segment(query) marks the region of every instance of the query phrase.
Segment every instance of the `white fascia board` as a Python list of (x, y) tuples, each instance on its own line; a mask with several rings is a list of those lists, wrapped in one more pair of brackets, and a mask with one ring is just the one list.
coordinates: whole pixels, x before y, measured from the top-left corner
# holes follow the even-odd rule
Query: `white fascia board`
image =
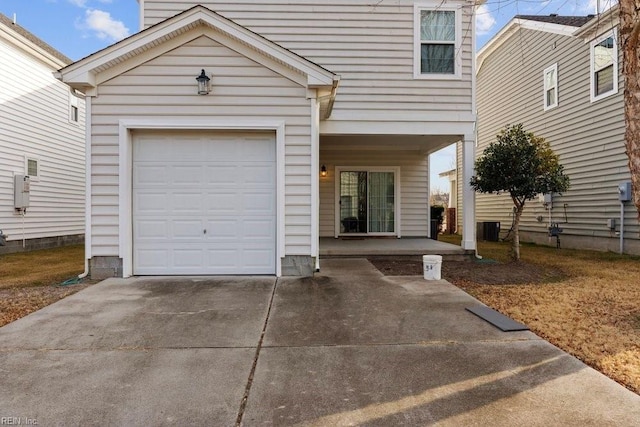
[(619, 25), (619, 5), (615, 5), (600, 15), (595, 17), (585, 24), (574, 31), (573, 36), (581, 38), (587, 43), (604, 33), (611, 30)]
[(513, 18), (495, 35), (490, 39), (476, 55), (476, 74), (479, 72), (485, 59), (494, 52), (521, 28), (566, 36), (573, 37), (577, 27), (529, 20), (518, 18)]
[(154, 42), (175, 32), (184, 31), (186, 27), (201, 23), (211, 27), (254, 48), (263, 54), (283, 63), (292, 68), (306, 75), (315, 86), (332, 86), (336, 75), (280, 46), (217, 14), (201, 6), (197, 6), (192, 9), (145, 30), (122, 41), (60, 70), (63, 81), (71, 84), (82, 85), (95, 84), (95, 79), (90, 84), (90, 76), (96, 73), (95, 70), (111, 62), (128, 55), (138, 49), (143, 49)]
[(3, 25), (0, 25), (0, 38), (41, 62), (50, 67), (51, 69), (56, 70), (68, 65), (67, 63), (58, 58), (57, 58), (33, 42)]

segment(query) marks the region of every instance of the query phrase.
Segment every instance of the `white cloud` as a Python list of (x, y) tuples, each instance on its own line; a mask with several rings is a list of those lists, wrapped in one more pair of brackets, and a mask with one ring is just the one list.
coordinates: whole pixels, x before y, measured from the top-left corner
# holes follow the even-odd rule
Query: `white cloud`
[(111, 4), (113, 0), (97, 0), (101, 3), (107, 4)]
[(93, 9), (88, 9), (85, 13), (85, 20), (80, 25), (81, 28), (94, 32), (97, 37), (104, 40), (117, 41), (129, 36), (129, 29), (125, 26), (123, 22), (113, 19), (109, 13), (101, 10)]
[(487, 7), (485, 3), (476, 8), (476, 31), (478, 35), (487, 34), (493, 27), (496, 23), (496, 21)]
[(87, 0), (66, 0), (70, 3), (78, 7), (82, 7), (82, 8), (86, 7), (86, 4)]

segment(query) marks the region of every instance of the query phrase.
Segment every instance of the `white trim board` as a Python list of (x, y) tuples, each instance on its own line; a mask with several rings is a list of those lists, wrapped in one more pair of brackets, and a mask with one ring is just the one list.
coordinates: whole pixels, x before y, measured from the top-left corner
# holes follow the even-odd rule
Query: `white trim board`
[(130, 277), (133, 273), (133, 240), (132, 217), (132, 185), (133, 145), (132, 130), (254, 130), (275, 131), (276, 137), (276, 192), (277, 211), (276, 218), (276, 274), (279, 278), (282, 274), (282, 258), (285, 254), (284, 230), (285, 176), (285, 121), (237, 121), (201, 119), (186, 119), (126, 118), (119, 121), (119, 231), (119, 255), (123, 263), (123, 277)]

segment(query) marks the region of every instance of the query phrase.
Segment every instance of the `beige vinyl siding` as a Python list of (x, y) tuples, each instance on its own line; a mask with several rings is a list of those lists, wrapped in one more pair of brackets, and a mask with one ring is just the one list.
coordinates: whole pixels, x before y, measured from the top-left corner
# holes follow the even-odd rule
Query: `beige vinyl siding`
[(319, 187), (320, 195), (320, 237), (333, 237), (335, 229), (335, 166), (343, 166), (400, 167), (401, 233), (402, 237), (426, 237), (428, 233), (428, 221), (427, 217), (428, 209), (428, 156), (412, 151), (346, 151), (342, 152), (330, 151), (320, 150), (320, 164), (326, 165), (328, 173), (326, 178), (321, 178)]
[[(200, 118), (218, 121), (285, 121), (285, 254), (290, 255), (309, 255), (311, 246), (311, 154), (310, 101), (306, 99), (306, 89), (207, 37), (203, 36), (101, 84), (99, 94), (92, 102), (93, 121), (92, 126), (92, 255), (97, 256), (118, 256), (118, 169), (118, 121), (123, 118), (152, 117), (157, 120), (176, 118)], [(203, 67), (212, 76), (212, 92), (207, 96), (197, 96), (195, 78)]]
[[(590, 45), (581, 39), (530, 30), (521, 30), (485, 60), (478, 75), (479, 145), (477, 152), (479, 156), (503, 126), (522, 122), (526, 129), (546, 138), (559, 156), (571, 181), (571, 189), (561, 196), (553, 196), (552, 222), (561, 222), (565, 237), (603, 238), (595, 247), (609, 248), (616, 245), (617, 236), (606, 227), (607, 218), (619, 218), (620, 205), (618, 200), (617, 185), (630, 179), (624, 145), (623, 83), (620, 78), (619, 93), (594, 103), (590, 103)], [(506, 196), (479, 195), (477, 197), (477, 220), (501, 220), (503, 231), (509, 230), (512, 222), (512, 201)], [(548, 224), (548, 211), (537, 201), (529, 201), (526, 206), (521, 231), (546, 233)], [(543, 70), (554, 63), (558, 63), (559, 106), (545, 112), (543, 106)], [(625, 227), (625, 238), (638, 239), (639, 230), (633, 207), (627, 203)]]
[[(226, 1), (217, 0), (213, 1), (145, 0), (144, 22), (145, 28), (177, 14), (197, 4), (201, 4), (220, 14), (341, 76), (341, 81), (330, 121), (350, 121), (355, 119), (363, 121), (429, 121), (431, 112), (441, 118), (443, 113), (471, 112), (471, 63), (472, 59), (471, 32), (471, 21), (469, 13), (463, 13), (462, 26), (462, 80), (435, 80), (413, 79), (414, 52), (414, 1), (337, 0), (332, 2), (301, 0), (293, 1), (275, 0), (267, 2), (258, 0)], [(470, 12), (471, 7), (465, 7), (463, 11)]]
[[(52, 74), (55, 70), (29, 54), (4, 40), (0, 40), (0, 128), (0, 157), (2, 161), (2, 169), (0, 173), (0, 229), (9, 236), (8, 240), (16, 240), (84, 234), (84, 173), (85, 169), (84, 130), (84, 100), (78, 100), (79, 119), (77, 123), (70, 122), (69, 87), (55, 79)], [(31, 184), (30, 205), (24, 218), (14, 211), (14, 174), (26, 174), (25, 156), (39, 160), (40, 177)]]

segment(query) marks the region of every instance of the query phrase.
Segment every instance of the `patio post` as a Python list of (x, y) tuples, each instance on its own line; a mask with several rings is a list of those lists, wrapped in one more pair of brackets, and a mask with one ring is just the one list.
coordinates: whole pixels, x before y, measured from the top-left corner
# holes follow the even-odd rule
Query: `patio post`
[(462, 194), (463, 222), (462, 220), (463, 229), (461, 247), (466, 250), (476, 250), (476, 244), (475, 209), (475, 193), (470, 184), (470, 179), (474, 174), (475, 134), (466, 134), (462, 143)]

